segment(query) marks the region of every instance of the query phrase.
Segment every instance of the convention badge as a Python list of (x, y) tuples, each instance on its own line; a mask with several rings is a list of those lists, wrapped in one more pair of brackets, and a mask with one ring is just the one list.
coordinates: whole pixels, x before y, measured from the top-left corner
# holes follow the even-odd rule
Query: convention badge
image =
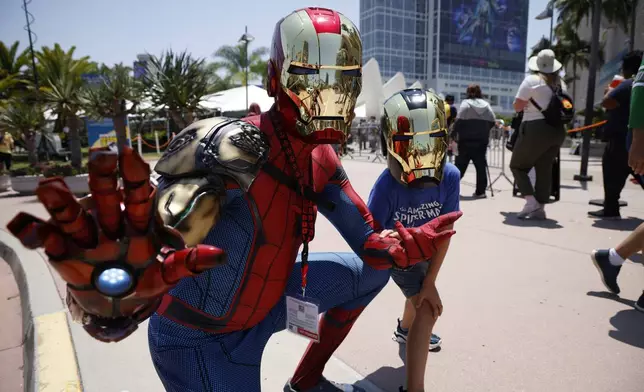
[(298, 295), (296, 296), (286, 296), (286, 306), (287, 310), (286, 321), (286, 326), (289, 331), (295, 334), (319, 343), (319, 302), (312, 298), (306, 298)]

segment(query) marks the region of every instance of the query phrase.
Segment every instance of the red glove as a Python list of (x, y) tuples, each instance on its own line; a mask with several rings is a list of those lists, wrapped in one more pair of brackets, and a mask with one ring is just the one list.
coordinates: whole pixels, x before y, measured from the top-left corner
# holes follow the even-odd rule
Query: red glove
[[(163, 295), (177, 284), (181, 278), (195, 275), (223, 263), (226, 257), (221, 249), (204, 245), (187, 249), (179, 232), (164, 225), (156, 215), (156, 189), (150, 182), (150, 168), (139, 155), (127, 147), (120, 157), (106, 149), (92, 150), (89, 168), (89, 184), (92, 195), (80, 200), (75, 199), (62, 178), (43, 179), (36, 191), (38, 198), (53, 218), (47, 222), (25, 213), (19, 213), (8, 225), (9, 231), (21, 240), (24, 246), (31, 249), (44, 248), (51, 265), (68, 284), (67, 303), (74, 319), (82, 322), (86, 331), (96, 339), (107, 342), (119, 341), (131, 334), (139, 323), (151, 315), (157, 308)], [(124, 185), (122, 190), (118, 185), (119, 171)]]
[(399, 222), (395, 222), (395, 230), (399, 233), (401, 240), (401, 245), (404, 247), (406, 255), (406, 265), (397, 260), (397, 267), (405, 269), (421, 262), (430, 260), (432, 256), (440, 245), (449, 239), (456, 232), (453, 230), (446, 230), (446, 226), (452, 225), (456, 221), (462, 216), (462, 212), (459, 211), (440, 216), (421, 226), (414, 228), (406, 228)]

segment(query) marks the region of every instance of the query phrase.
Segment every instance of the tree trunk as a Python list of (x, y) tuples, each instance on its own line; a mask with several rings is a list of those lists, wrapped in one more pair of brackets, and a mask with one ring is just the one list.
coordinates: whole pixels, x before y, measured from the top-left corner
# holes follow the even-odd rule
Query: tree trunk
[(117, 143), (118, 153), (121, 154), (125, 147), (129, 147), (127, 141), (127, 114), (124, 107), (124, 103), (119, 100), (115, 100), (113, 103), (113, 111), (116, 115), (112, 118), (114, 126), (117, 139)]
[(172, 118), (176, 125), (182, 130), (187, 126), (186, 122), (180, 112), (179, 112), (175, 110), (170, 110), (172, 111), (169, 111)]
[[(594, 4), (592, 10), (592, 26), (591, 49), (588, 80), (587, 85), (587, 91), (585, 117), (584, 125), (587, 126), (591, 125), (593, 121), (594, 106), (597, 72), (599, 68), (600, 33), (601, 25), (601, 14), (602, 0), (594, 0)], [(588, 176), (588, 166), (590, 149), (591, 135), (591, 131), (588, 130), (583, 132), (581, 155), (580, 174), (574, 177), (579, 181), (592, 181), (592, 176)]]
[(638, 0), (633, 0), (632, 5), (633, 9), (631, 10), (632, 14), (631, 15), (630, 32), (630, 39), (629, 50), (632, 51), (635, 49), (635, 35), (636, 23)]
[(35, 166), (38, 162), (38, 155), (36, 150), (35, 131), (30, 131), (23, 133), (23, 135), (28, 153), (28, 159), (30, 166)]
[(573, 89), (572, 93), (573, 103), (576, 102), (576, 92), (577, 72), (577, 63), (576, 56), (574, 56), (573, 59)]
[(67, 119), (67, 125), (69, 129), (68, 137), (71, 155), (71, 165), (76, 168), (80, 169), (82, 165), (82, 152), (79, 132), (78, 128), (79, 118), (74, 114), (68, 114)]
[(186, 114), (186, 125), (184, 126), (187, 126), (193, 123), (194, 121), (194, 112), (188, 110)]

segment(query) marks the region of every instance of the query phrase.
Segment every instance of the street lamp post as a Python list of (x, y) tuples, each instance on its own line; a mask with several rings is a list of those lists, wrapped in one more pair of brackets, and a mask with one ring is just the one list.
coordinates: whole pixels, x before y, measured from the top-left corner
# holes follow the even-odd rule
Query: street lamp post
[(247, 25), (245, 28), (245, 32), (238, 41), (244, 45), (245, 59), (245, 78), (246, 100), (246, 110), (248, 113), (249, 105), (248, 85), (249, 71), (249, 55), (248, 51), (249, 43), (254, 40), (254, 37), (248, 33)]
[[(589, 75), (587, 87), (587, 93), (585, 115), (585, 126), (591, 125), (593, 121), (594, 106), (596, 83), (596, 79), (599, 62), (599, 48), (600, 46), (599, 39), (601, 24), (602, 0), (594, 0), (592, 20), (591, 57), (589, 67)], [(580, 173), (574, 176), (574, 180), (583, 182), (588, 181), (592, 181), (592, 176), (588, 175), (588, 166), (590, 147), (591, 131), (587, 130), (583, 132), (581, 154), (581, 160)]]
[(26, 21), (27, 25), (25, 27), (28, 33), (29, 43), (30, 50), (34, 77), (34, 82), (37, 88), (38, 86), (38, 77), (36, 65), (35, 53), (33, 47), (34, 41), (32, 35), (35, 35), (31, 30), (31, 24), (34, 20), (33, 15), (29, 13), (27, 6), (31, 1), (23, 0), (23, 8), (25, 12)]

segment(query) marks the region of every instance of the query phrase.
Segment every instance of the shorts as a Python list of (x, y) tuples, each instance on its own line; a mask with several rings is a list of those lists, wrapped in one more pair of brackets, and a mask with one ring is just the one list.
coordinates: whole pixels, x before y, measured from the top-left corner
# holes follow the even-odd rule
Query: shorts
[(410, 298), (420, 293), (426, 276), (431, 262), (427, 261), (416, 264), (409, 269), (406, 270), (392, 269), (391, 277), (401, 290), (403, 294), (406, 298)]

